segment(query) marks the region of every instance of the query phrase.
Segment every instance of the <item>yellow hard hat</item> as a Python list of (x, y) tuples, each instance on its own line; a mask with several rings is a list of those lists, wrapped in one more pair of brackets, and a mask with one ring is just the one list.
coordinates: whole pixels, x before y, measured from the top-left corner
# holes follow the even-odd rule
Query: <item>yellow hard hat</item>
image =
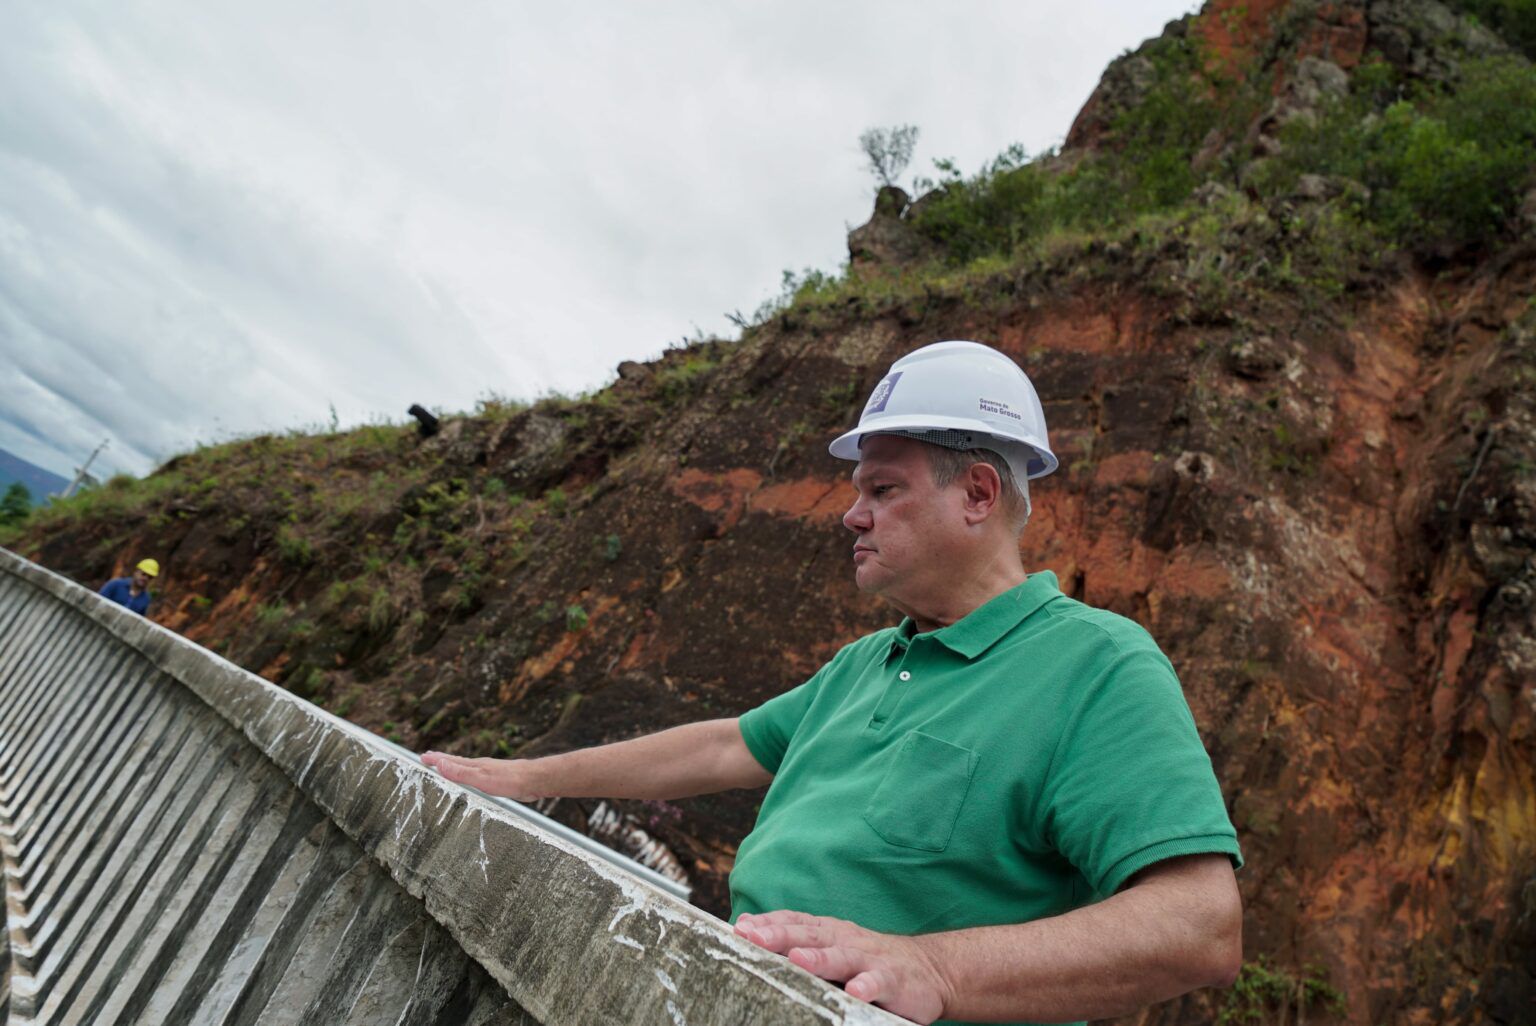
[(158, 562), (153, 559), (145, 559), (136, 564), (136, 569), (142, 571), (147, 575), (151, 577), (155, 577), (159, 575), (160, 569)]

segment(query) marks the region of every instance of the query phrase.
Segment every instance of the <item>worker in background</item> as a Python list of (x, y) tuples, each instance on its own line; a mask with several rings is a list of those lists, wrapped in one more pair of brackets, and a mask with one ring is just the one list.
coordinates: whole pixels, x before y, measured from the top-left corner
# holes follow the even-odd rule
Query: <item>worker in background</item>
[(845, 516), (856, 584), (905, 615), (901, 623), (851, 642), (804, 684), (738, 717), (691, 724), (629, 741), (534, 760), (469, 759), (429, 752), (423, 760), (447, 778), (521, 800), (550, 796), (673, 798), (739, 787), (769, 786), (755, 826), (741, 845), (729, 880), (736, 933), (862, 998), (916, 1022), (1066, 1022), (1126, 1015), (1199, 987), (1230, 985), (1241, 965), (1241, 906), (1233, 869), (1241, 861), (1235, 831), (1174, 669), (1142, 626), (1063, 595), (1052, 572), (1025, 573), (1018, 542), (1030, 514), (1028, 482), (1056, 469), (1039, 400), (1026, 375), (1004, 354), (972, 341), (926, 346), (896, 362), (868, 399), (857, 427), (831, 442), (831, 455), (854, 462), (855, 501)]
[(160, 571), (158, 562), (151, 558), (145, 558), (136, 565), (131, 576), (115, 578), (103, 585), (99, 594), (141, 615), (146, 615), (152, 598), (149, 586), (150, 579), (158, 576)]

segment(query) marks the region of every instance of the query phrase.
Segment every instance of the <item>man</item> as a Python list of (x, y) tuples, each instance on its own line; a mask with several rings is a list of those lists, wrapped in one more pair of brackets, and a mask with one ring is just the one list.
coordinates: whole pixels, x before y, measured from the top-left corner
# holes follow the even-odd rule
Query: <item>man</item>
[(736, 932), (871, 1002), (916, 1021), (1059, 1022), (1125, 1014), (1202, 986), (1230, 984), (1241, 963), (1241, 909), (1232, 868), (1240, 853), (1213, 774), (1171, 665), (1135, 623), (1063, 597), (1049, 572), (1025, 575), (1017, 541), (1030, 512), (1027, 480), (1055, 470), (1040, 405), (1028, 378), (1005, 355), (970, 341), (929, 345), (896, 362), (867, 403), (857, 428), (832, 442), (832, 455), (855, 460), (856, 501), (847, 514), (858, 586), (905, 613), (903, 623), (852, 642), (803, 685), (736, 719), (699, 723), (600, 748), (526, 761), (475, 760), (428, 753), (425, 761), (449, 778), (522, 800), (554, 795), (671, 798), (736, 787), (771, 786), (730, 878)]
[(152, 595), (148, 588), (150, 579), (159, 575), (160, 569), (157, 561), (151, 558), (139, 561), (131, 576), (112, 579), (101, 587), (99, 594), (141, 615), (147, 615), (147, 610), (152, 599)]

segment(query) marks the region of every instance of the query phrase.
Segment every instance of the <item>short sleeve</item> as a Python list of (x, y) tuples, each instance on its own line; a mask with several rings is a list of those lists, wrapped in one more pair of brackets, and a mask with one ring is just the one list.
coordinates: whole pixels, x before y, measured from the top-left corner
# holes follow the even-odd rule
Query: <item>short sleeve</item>
[(825, 666), (803, 684), (768, 701), (742, 715), (739, 724), (744, 741), (754, 758), (770, 773), (777, 773), (794, 735), (816, 695), (821, 681), (829, 667)]
[(1097, 677), (1088, 683), (1059, 740), (1046, 783), (1045, 803), (1047, 834), (1058, 850), (1082, 873), (1101, 897), (1113, 894), (1135, 873), (1165, 859), (1194, 854), (1224, 853), (1239, 867), (1242, 856), (1212, 767), (1171, 664), (1154, 647), (1120, 650)]

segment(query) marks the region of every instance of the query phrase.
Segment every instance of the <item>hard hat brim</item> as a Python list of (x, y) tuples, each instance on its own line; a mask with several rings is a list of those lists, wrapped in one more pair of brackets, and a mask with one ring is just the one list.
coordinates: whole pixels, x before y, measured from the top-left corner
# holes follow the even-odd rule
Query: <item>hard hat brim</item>
[(997, 434), (983, 423), (969, 418), (923, 415), (880, 418), (878, 425), (862, 426), (844, 433), (832, 441), (828, 448), (831, 455), (839, 459), (856, 462), (861, 458), (860, 447), (863, 438), (872, 435), (928, 430), (951, 430), (975, 433), (1008, 446), (1025, 446), (1033, 453), (1025, 478), (1034, 479), (1051, 474), (1058, 468), (1059, 462), (1052, 452), (1037, 442), (1026, 438), (1011, 438)]

